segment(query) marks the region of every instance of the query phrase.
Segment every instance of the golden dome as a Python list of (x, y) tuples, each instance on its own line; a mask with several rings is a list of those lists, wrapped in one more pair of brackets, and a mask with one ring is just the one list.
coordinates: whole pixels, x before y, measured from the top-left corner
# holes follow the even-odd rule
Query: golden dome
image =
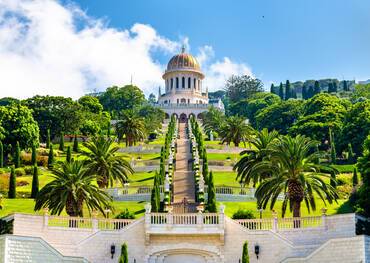
[(195, 57), (194, 58), (191, 54), (185, 53), (185, 48), (182, 48), (182, 53), (176, 55), (172, 57), (168, 63), (167, 67), (167, 71), (177, 70), (182, 69), (188, 69), (193, 70), (200, 71), (200, 66), (198, 62)]

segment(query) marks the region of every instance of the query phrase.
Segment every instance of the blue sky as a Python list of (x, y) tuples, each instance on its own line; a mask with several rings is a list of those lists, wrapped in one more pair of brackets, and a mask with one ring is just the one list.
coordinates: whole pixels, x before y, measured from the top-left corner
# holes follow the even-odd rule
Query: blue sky
[(370, 78), (370, 0), (236, 0), (230, 1), (190, 0), (186, 1), (162, 0), (58, 0), (1, 0), (0, 5), (0, 84), (2, 96), (10, 96), (24, 98), (36, 95), (59, 95), (77, 98), (87, 93), (105, 90), (108, 86), (129, 84), (131, 79), (148, 95), (153, 92), (157, 94), (158, 87), (164, 85), (162, 74), (170, 57), (179, 52), (182, 44), (187, 43), (192, 54), (197, 57), (206, 76), (203, 86), (208, 87), (211, 91), (223, 88), (226, 79), (233, 74), (250, 74), (262, 80), (268, 90), (271, 82), (278, 83), (287, 79), (291, 81), (327, 78), (366, 80)]
[(209, 45), (213, 47), (216, 58), (229, 57), (234, 61), (246, 63), (251, 67), (255, 76), (263, 79), (265, 83), (271, 81), (278, 82), (286, 79), (297, 80), (313, 79), (330, 77), (361, 80), (370, 78), (370, 0), (303, 0), (203, 1), (196, 0), (180, 1), (161, 0), (151, 1), (139, 0), (131, 1), (111, 0), (101, 1), (79, 0), (76, 1), (87, 14), (96, 17), (104, 17), (110, 26), (121, 28), (129, 28), (135, 23), (149, 24), (156, 29), (158, 33), (172, 39), (187, 36), (189, 40), (192, 52), (202, 45)]

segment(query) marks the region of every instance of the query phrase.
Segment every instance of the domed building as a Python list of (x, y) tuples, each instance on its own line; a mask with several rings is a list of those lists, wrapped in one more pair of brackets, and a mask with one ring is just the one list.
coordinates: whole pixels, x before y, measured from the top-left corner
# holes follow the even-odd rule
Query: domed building
[[(210, 105), (208, 97), (208, 87), (204, 88), (203, 83), (204, 75), (198, 62), (194, 56), (185, 52), (185, 48), (182, 48), (182, 52), (172, 57), (168, 63), (167, 68), (162, 76), (165, 82), (165, 92), (163, 95), (159, 87), (158, 102), (158, 106), (164, 110), (168, 119), (172, 115), (176, 115), (181, 121), (185, 121), (191, 114), (199, 118), (201, 113), (207, 110), (209, 105)], [(220, 109), (223, 110), (223, 105), (221, 101), (212, 101), (211, 104)]]

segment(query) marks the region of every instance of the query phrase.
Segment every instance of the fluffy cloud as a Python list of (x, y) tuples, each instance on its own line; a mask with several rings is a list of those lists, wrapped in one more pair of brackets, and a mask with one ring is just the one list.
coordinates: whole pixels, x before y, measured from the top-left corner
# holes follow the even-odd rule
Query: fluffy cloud
[[(33, 96), (37, 94), (43, 95), (47, 94), (69, 96), (76, 98), (86, 93), (101, 90), (112, 85), (123, 85), (129, 83), (132, 75), (135, 84), (142, 88), (146, 94), (158, 90), (155, 88), (163, 84), (161, 76), (165, 66), (154, 59), (154, 54), (169, 55), (178, 51), (182, 43), (189, 46), (187, 36), (177, 41), (171, 40), (158, 34), (155, 29), (148, 25), (140, 24), (133, 25), (130, 29), (122, 30), (106, 26), (103, 20), (95, 19), (88, 16), (78, 7), (74, 5), (64, 6), (54, 0), (1, 0), (0, 8), (0, 97), (9, 96), (23, 98)], [(232, 74), (251, 73), (249, 68), (243, 64), (234, 63), (228, 58), (210, 63), (214, 58), (214, 53), (212, 47), (206, 46), (201, 48), (198, 57), (207, 76), (206, 85), (213, 89), (221, 87), (225, 79)]]

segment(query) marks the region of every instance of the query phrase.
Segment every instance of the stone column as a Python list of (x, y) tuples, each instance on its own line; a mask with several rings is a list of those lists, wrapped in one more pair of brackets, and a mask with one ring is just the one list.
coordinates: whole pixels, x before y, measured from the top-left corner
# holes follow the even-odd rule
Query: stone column
[(43, 221), (44, 227), (48, 227), (49, 213), (48, 215), (49, 210), (50, 209), (46, 208), (44, 210), (44, 217)]
[(278, 220), (277, 213), (274, 209), (273, 212), (273, 221), (272, 230), (273, 232), (277, 232), (278, 228)]

